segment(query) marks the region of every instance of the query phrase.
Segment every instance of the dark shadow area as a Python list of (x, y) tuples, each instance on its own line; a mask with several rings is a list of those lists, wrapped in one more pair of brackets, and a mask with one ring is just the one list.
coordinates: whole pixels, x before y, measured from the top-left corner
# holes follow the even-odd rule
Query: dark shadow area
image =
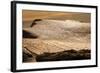
[(43, 61), (55, 61), (68, 60), (77, 60), (90, 59), (90, 50), (81, 50), (77, 51), (73, 50), (67, 50), (69, 51), (65, 51), (54, 53), (45, 53), (37, 56), (36, 59), (38, 62)]
[[(35, 57), (36, 62), (40, 62), (51, 61), (58, 61), (71, 60), (80, 60), (91, 59), (91, 55), (90, 52), (91, 54), (90, 50), (83, 50), (85, 49), (77, 51), (75, 50), (69, 50), (60, 52), (52, 53), (48, 53), (46, 52), (40, 55), (35, 55)], [(28, 59), (28, 62), (30, 57), (32, 60), (34, 57), (31, 56), (27, 54), (27, 55), (26, 57), (25, 53), (22, 54), (24, 54), (23, 59), (27, 59)], [(24, 62), (26, 60), (22, 61)]]
[(35, 25), (36, 25), (37, 20), (38, 21), (42, 21), (42, 19), (36, 19), (34, 20), (33, 21), (31, 25), (29, 26), (32, 27)]
[(38, 36), (36, 34), (28, 32), (29, 31), (23, 30), (23, 38), (38, 38)]

